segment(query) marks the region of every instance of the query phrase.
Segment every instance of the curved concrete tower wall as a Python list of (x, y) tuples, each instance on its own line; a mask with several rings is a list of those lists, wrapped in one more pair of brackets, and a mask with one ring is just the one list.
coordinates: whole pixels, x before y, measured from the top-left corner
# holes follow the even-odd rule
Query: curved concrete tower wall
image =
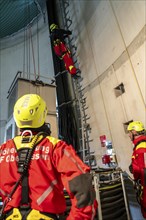
[[(70, 28), (72, 30), (74, 39), (76, 39), (75, 43), (77, 47), (77, 55), (83, 79), (82, 84), (87, 99), (88, 115), (91, 116), (90, 123), (92, 129), (91, 136), (92, 141), (91, 146), (91, 151), (95, 151), (95, 155), (99, 166), (102, 166), (102, 162), (101, 157), (104, 153), (100, 141), (100, 136), (106, 135), (107, 140), (112, 141), (113, 147), (115, 150), (119, 166), (128, 171), (128, 167), (130, 163), (133, 146), (128, 136), (125, 131), (125, 123), (132, 120), (141, 120), (145, 125), (146, 121), (145, 107), (146, 95), (145, 87), (146, 83), (146, 72), (145, 68), (146, 48), (145, 44), (146, 34), (146, 8), (145, 1), (142, 0), (138, 1), (125, 0), (121, 1), (109, 0), (105, 1), (99, 0), (91, 0), (89, 1), (82, 0), (78, 1), (69, 1), (69, 15), (72, 21)], [(121, 84), (124, 88), (124, 94), (118, 89)]]

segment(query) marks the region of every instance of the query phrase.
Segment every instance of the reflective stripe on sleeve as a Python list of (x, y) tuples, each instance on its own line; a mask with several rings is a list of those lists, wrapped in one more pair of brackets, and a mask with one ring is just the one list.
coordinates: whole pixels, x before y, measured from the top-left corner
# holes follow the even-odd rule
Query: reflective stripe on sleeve
[(77, 162), (74, 158), (75, 157), (71, 157), (73, 156), (65, 149), (64, 148), (64, 153), (69, 159), (70, 157), (70, 159), (77, 167), (82, 173), (86, 173), (85, 172)]
[(5, 196), (7, 196), (7, 192), (6, 194), (2, 189), (0, 189), (0, 193)]
[(46, 189), (42, 195), (37, 199), (37, 204), (40, 205), (46, 198), (53, 190), (55, 184), (56, 185), (57, 184), (57, 180), (53, 180), (51, 183), (51, 185), (47, 188), (49, 189)]

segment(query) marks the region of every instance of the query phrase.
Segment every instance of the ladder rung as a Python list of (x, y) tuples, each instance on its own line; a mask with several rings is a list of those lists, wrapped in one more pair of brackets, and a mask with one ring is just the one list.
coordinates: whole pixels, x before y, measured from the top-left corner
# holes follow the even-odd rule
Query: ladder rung
[(92, 142), (94, 140), (92, 139), (90, 140), (85, 140), (86, 144), (88, 142)]
[[(72, 42), (73, 41), (73, 37), (71, 38), (69, 38), (69, 42)], [(73, 47), (73, 46), (72, 45), (72, 47)]]
[(83, 152), (83, 150), (86, 151), (88, 151), (88, 149), (81, 149), (77, 152)]
[(65, 15), (66, 17), (69, 13), (69, 9), (66, 13), (65, 11)]
[(89, 108), (84, 106), (82, 108), (83, 110), (87, 110)]
[[(69, 5), (69, 2), (65, 1), (64, 2), (64, 6), (66, 7), (70, 6)], [(66, 6), (65, 5), (66, 3)]]
[(71, 19), (67, 19), (67, 24), (69, 21), (70, 25), (72, 24), (72, 20)]

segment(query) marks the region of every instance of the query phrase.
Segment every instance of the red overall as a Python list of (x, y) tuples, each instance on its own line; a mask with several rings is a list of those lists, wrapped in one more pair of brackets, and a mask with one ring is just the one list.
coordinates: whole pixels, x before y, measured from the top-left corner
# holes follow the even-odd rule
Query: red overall
[(143, 187), (142, 194), (140, 200), (141, 210), (144, 218), (146, 218), (146, 186), (145, 181), (144, 181), (146, 177), (144, 175), (144, 168), (146, 168), (146, 160), (145, 162), (146, 156), (145, 158), (146, 150), (146, 136), (143, 135), (133, 141), (135, 147), (134, 148), (132, 158), (132, 168), (134, 179), (135, 180), (136, 180), (140, 179), (141, 181), (142, 189)]
[[(64, 142), (49, 136), (47, 136), (37, 145), (34, 151), (29, 168), (29, 179), (28, 177), (29, 185), (29, 191), (30, 205), (32, 209), (55, 214), (63, 213), (66, 209), (66, 205), (63, 191), (64, 186), (70, 196), (72, 203), (71, 211), (66, 220), (89, 220), (94, 219), (95, 214), (97, 206), (97, 203), (94, 197), (92, 195), (90, 200), (90, 193), (88, 193), (88, 198), (84, 199), (80, 196), (81, 197), (76, 196), (76, 191), (81, 188), (82, 190), (83, 186), (78, 186), (78, 179), (81, 177), (86, 179), (86, 175), (89, 175), (90, 168), (82, 162), (75, 152), (73, 148)], [(16, 149), (15, 144), (20, 142), (20, 136), (16, 136), (14, 140), (8, 140), (7, 142), (0, 146), (0, 196), (2, 196), (3, 202), (6, 197), (11, 191), (14, 185), (18, 179), (20, 175), (17, 171), (18, 169), (17, 164), (18, 158), (18, 154)], [(12, 198), (7, 204), (4, 211), (6, 212), (15, 207), (19, 207), (21, 198), (21, 185), (19, 185)], [(82, 200), (78, 199), (82, 198)]]
[(69, 31), (62, 29), (57, 28), (52, 31), (50, 36), (51, 38), (52, 43), (55, 53), (58, 57), (64, 61), (64, 64), (66, 69), (71, 75), (75, 75), (77, 72), (77, 70), (75, 66), (72, 58), (71, 53), (66, 45), (65, 41), (64, 39), (70, 35), (71, 35), (71, 31)]
[(74, 65), (73, 61), (71, 57), (71, 54), (69, 50), (63, 42), (60, 42), (59, 40), (55, 42), (54, 45), (54, 50), (57, 56), (61, 59), (63, 59), (65, 66), (66, 70), (71, 74), (73, 75), (76, 74), (77, 70), (75, 66)]

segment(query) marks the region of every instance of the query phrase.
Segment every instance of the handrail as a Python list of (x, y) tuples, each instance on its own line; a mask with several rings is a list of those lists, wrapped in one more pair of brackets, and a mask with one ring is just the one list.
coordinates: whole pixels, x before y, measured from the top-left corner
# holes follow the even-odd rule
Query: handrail
[(21, 76), (22, 72), (20, 71), (18, 71), (14, 78), (14, 79), (11, 84), (10, 89), (9, 87), (8, 94), (9, 94), (14, 86), (14, 85), (16, 82), (18, 78), (19, 73), (21, 78)]

